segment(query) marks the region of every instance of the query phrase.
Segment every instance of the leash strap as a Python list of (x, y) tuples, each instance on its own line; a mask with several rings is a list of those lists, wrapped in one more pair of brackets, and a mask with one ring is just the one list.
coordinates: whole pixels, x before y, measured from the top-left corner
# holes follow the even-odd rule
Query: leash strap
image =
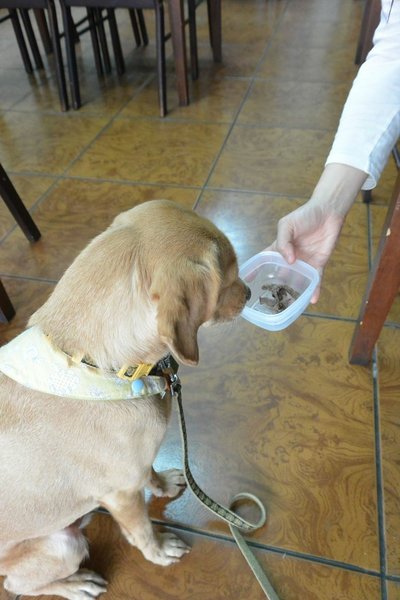
[(231, 508), (239, 499), (247, 499), (253, 501), (258, 507), (260, 511), (260, 519), (254, 524), (249, 522), (238, 515), (230, 508), (225, 507), (211, 499), (197, 484), (191, 472), (189, 464), (186, 426), (184, 417), (180, 379), (175, 373), (170, 375), (171, 387), (171, 394), (176, 397), (178, 405), (181, 437), (183, 450), (185, 479), (192, 492), (205, 507), (212, 512), (228, 523), (232, 534), (240, 550), (264, 592), (265, 595), (268, 600), (279, 600), (277, 595), (258, 561), (240, 531), (250, 532), (254, 531), (264, 525), (266, 520), (266, 512), (264, 507), (260, 500), (254, 495), (246, 493), (241, 493), (235, 496), (232, 501)]

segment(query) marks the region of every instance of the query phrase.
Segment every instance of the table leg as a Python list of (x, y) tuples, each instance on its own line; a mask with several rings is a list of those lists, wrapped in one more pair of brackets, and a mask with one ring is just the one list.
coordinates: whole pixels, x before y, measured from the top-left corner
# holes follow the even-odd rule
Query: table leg
[(185, 32), (184, 13), (183, 0), (168, 0), (168, 6), (170, 18), (171, 32), (172, 41), (177, 83), (177, 87), (179, 102), (180, 106), (187, 106), (189, 103), (189, 97), (187, 73), (186, 43), (185, 38)]

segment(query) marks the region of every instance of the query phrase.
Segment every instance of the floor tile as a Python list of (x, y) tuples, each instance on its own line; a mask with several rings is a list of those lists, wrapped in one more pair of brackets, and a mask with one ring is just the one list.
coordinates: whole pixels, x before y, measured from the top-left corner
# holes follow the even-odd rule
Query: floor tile
[(378, 341), (380, 418), (383, 467), (386, 548), (388, 572), (393, 575), (400, 575), (400, 553), (399, 549), (400, 529), (400, 499), (399, 494), (400, 480), (398, 448), (400, 443), (400, 398), (398, 376), (398, 371), (400, 358), (399, 343), (399, 331), (383, 328)]
[[(216, 500), (226, 504), (238, 492), (256, 493), (267, 507), (268, 525), (254, 535), (257, 541), (282, 548), (338, 560), (373, 569), (379, 568), (376, 503), (372, 382), (369, 370), (347, 365), (347, 357), (353, 326), (344, 322), (303, 317), (285, 331), (270, 333), (240, 319), (235, 324), (202, 330), (200, 340), (200, 366), (196, 369), (183, 368), (181, 373), (192, 469), (200, 487)], [(227, 533), (225, 525), (211, 515), (187, 492), (166, 507), (165, 518), (170, 521), (207, 530)], [(181, 462), (178, 428), (175, 417), (156, 463), (158, 470), (179, 466)], [(162, 518), (162, 503), (155, 501), (152, 505), (152, 515)]]
[[(256, 580), (242, 558), (239, 551), (233, 544), (223, 541), (213, 541), (203, 537), (187, 533), (175, 532), (192, 545), (192, 551), (177, 564), (163, 569), (145, 561), (137, 550), (130, 547), (122, 537), (116, 525), (109, 517), (97, 515), (88, 529), (91, 543), (91, 558), (88, 565), (102, 574), (109, 582), (107, 597), (111, 600), (119, 598), (149, 600), (158, 598), (179, 600), (211, 598), (215, 600), (235, 600), (241, 598), (260, 600), (265, 598)], [(256, 555), (280, 597), (286, 600), (296, 600), (300, 597), (305, 597), (309, 600), (318, 600), (322, 597), (327, 600), (351, 600), (365, 598), (380, 600), (380, 586), (378, 578), (327, 567), (315, 563), (258, 550)], [(39, 596), (39, 600), (54, 600), (51, 596)]]
[(165, 184), (188, 185), (200, 186), (204, 184), (221, 145), (227, 132), (227, 126), (214, 124), (174, 123), (157, 120), (129, 120), (122, 119), (114, 122), (91, 146), (70, 170), (69, 174), (87, 177), (99, 177), (133, 181)]
[[(275, 240), (278, 220), (301, 204), (302, 200), (256, 194), (249, 194), (225, 191), (215, 192), (210, 191), (203, 194), (198, 207), (199, 212), (213, 221), (229, 236), (236, 250), (240, 264), (269, 245)], [(356, 204), (350, 213), (343, 229), (336, 249), (326, 268), (320, 299), (314, 307), (310, 305), (307, 312), (354, 318), (358, 316), (359, 308), (366, 284), (368, 275), (367, 208), (361, 204)]]
[(244, 127), (236, 124), (230, 135), (208, 184), (212, 187), (248, 190), (309, 197), (312, 192), (321, 173), (333, 136), (332, 132), (312, 130), (273, 128)]
[[(49, 178), (41, 177), (34, 177), (22, 176), (10, 174), (9, 178), (17, 191), (26, 207), (29, 208), (39, 199), (52, 184), (54, 180)], [(16, 225), (15, 221), (10, 212), (2, 201), (0, 203), (0, 239)]]
[[(232, 122), (238, 111), (245, 94), (249, 86), (249, 81), (240, 79), (230, 79), (226, 78), (218, 79), (206, 73), (190, 86), (190, 102), (189, 106), (180, 107), (175, 93), (173, 80), (168, 86), (168, 116), (177, 119), (197, 121), (228, 123)], [(154, 104), (157, 105), (157, 82), (153, 79), (138, 95), (129, 102), (119, 116), (123, 117), (154, 116)]]
[(278, 80), (274, 81), (269, 80), (263, 81), (256, 80), (251, 88), (251, 92), (243, 106), (237, 122), (242, 125), (265, 125), (275, 127), (296, 128), (333, 129), (337, 127), (341, 112), (341, 108), (347, 96), (348, 90), (348, 85), (342, 83), (336, 84), (315, 82), (311, 83)]
[(1, 279), (13, 305), (16, 313), (11, 322), (7, 324), (0, 324), (0, 346), (12, 339), (24, 329), (28, 320), (35, 310), (36, 310), (45, 302), (52, 291), (54, 286), (45, 282), (40, 282), (15, 278), (2, 277)]
[[(74, 180), (64, 180), (58, 184), (34, 212), (33, 216), (42, 233), (42, 238), (34, 244), (28, 244), (19, 229), (12, 233), (2, 245), (0, 260), (0, 272), (25, 276), (57, 280), (83, 247), (96, 235), (105, 229), (117, 214), (147, 200), (164, 198), (178, 201), (189, 207), (193, 206), (198, 194), (197, 190), (128, 185)], [(95, 206), (95, 212), (89, 209)]]
[(37, 173), (56, 174), (61, 174), (79, 154), (84, 147), (91, 142), (106, 123), (105, 118), (73, 115), (69, 113), (57, 115), (49, 115), (34, 113), (10, 112), (5, 112), (0, 123), (0, 149), (3, 165), (6, 170), (21, 171), (29, 171)]
[(303, 82), (351, 82), (356, 74), (356, 68), (354, 64), (354, 58), (355, 48), (337, 46), (328, 48), (299, 47), (287, 46), (284, 40), (272, 43), (266, 55), (257, 72), (257, 77), (275, 77), (285, 80)]
[(399, 600), (400, 598), (400, 582), (390, 582), (387, 584), (388, 590), (388, 600)]
[(24, 71), (20, 69), (9, 70), (6, 71), (0, 67), (0, 81), (7, 81), (7, 85), (1, 85), (0, 90), (0, 110), (5, 110), (11, 108), (16, 103), (26, 96), (31, 91), (32, 87), (31, 79), (26, 75)]

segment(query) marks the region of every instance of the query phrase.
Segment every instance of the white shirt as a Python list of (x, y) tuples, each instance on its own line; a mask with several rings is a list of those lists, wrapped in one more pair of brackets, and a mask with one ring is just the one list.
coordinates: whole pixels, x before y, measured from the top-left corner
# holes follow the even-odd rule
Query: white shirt
[(373, 38), (374, 46), (357, 74), (344, 107), (334, 142), (326, 163), (339, 163), (349, 165), (366, 172), (369, 176), (363, 186), (365, 190), (372, 189), (377, 183), (392, 150), (400, 135), (400, 0), (382, 0), (382, 7), (380, 23)]

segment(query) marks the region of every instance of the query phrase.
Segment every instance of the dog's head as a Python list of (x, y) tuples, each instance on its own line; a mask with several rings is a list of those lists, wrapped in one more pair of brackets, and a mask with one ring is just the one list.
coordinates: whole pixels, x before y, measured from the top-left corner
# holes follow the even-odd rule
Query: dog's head
[(224, 234), (208, 220), (170, 201), (149, 201), (118, 215), (106, 231), (95, 238), (78, 256), (62, 277), (48, 301), (33, 315), (29, 324), (39, 324), (66, 353), (87, 355), (101, 368), (115, 368), (122, 364), (155, 363), (169, 349), (180, 362), (194, 366), (198, 361), (197, 331), (203, 323), (230, 320), (241, 312), (249, 293), (247, 286), (239, 279), (237, 261), (233, 248)]
[(151, 300), (156, 307), (158, 332), (162, 340), (178, 360), (184, 364), (197, 365), (199, 358), (197, 333), (200, 326), (207, 322), (219, 322), (231, 320), (241, 312), (250, 294), (250, 290), (239, 277), (236, 255), (227, 237), (212, 223), (194, 212), (169, 201), (152, 201), (121, 214), (115, 220), (112, 227), (128, 226), (131, 222), (140, 232), (140, 256), (138, 257), (142, 275)]

